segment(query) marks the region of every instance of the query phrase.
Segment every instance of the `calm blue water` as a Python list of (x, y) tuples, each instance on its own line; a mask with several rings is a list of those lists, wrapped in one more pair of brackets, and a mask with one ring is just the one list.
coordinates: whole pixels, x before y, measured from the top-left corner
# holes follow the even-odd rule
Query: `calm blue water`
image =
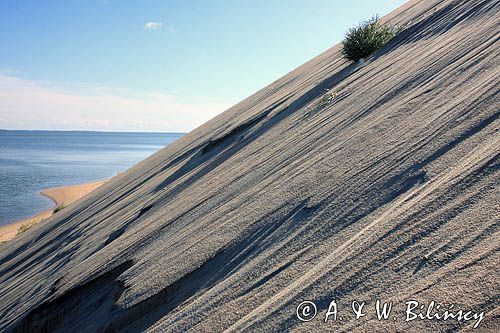
[(40, 189), (77, 184), (99, 180), (110, 177), (134, 165), (166, 145), (178, 139), (183, 134), (171, 133), (122, 133), (86, 132), (31, 131), (0, 131), (0, 225), (8, 223), (34, 215), (53, 206), (52, 201), (39, 194)]

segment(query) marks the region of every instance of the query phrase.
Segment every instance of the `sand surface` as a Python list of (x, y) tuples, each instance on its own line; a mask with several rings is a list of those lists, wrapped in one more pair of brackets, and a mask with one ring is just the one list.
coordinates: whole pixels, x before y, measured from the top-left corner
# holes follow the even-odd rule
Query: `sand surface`
[[(361, 66), (344, 61), (338, 44), (108, 182), (69, 207), (0, 247), (0, 331), (35, 332), (141, 332), (443, 332), (472, 331), (473, 322), (424, 320), (404, 321), (402, 301), (453, 303), (456, 309), (484, 311), (486, 315), (476, 332), (500, 332), (500, 303), (499, 160), (500, 2), (491, 0), (445, 1), (411, 1), (383, 18), (406, 29)], [(375, 300), (394, 301), (397, 320), (379, 321), (371, 314), (358, 321), (347, 311), (342, 323), (324, 323), (322, 315), (306, 323), (298, 320), (295, 308), (304, 300), (314, 300), (320, 313), (324, 315), (332, 299), (338, 300), (338, 308), (349, 310), (351, 300), (367, 301), (366, 309), (373, 311)], [(336, 96), (325, 104), (325, 93)]]
[(18, 233), (21, 226), (30, 227), (44, 220), (53, 215), (54, 209), (57, 207), (66, 207), (105, 183), (108, 180), (104, 180), (95, 182), (83, 184), (52, 188), (42, 190), (41, 193), (54, 201), (56, 207), (42, 212), (32, 217), (11, 223), (6, 225), (0, 226), (0, 243), (5, 242), (15, 237)]
[(76, 201), (102, 185), (109, 181), (109, 178), (104, 180), (82, 184), (73, 185), (61, 187), (52, 188), (44, 189), (40, 193), (52, 199), (55, 203), (57, 207), (65, 207)]

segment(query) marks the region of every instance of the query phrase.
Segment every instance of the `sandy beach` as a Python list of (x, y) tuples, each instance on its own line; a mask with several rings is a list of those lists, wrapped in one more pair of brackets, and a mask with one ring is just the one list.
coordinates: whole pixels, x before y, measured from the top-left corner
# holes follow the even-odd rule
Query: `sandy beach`
[(15, 222), (6, 225), (0, 226), (0, 243), (2, 243), (12, 239), (18, 234), (20, 228), (28, 228), (46, 219), (54, 214), (54, 209), (58, 207), (66, 207), (81, 198), (108, 181), (108, 179), (100, 181), (82, 184), (59, 187), (44, 189), (40, 193), (54, 201), (55, 206), (32, 217)]

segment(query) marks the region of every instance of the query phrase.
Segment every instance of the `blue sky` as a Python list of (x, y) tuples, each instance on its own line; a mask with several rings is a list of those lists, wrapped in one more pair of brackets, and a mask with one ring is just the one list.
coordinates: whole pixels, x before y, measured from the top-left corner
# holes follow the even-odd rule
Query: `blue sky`
[(165, 1), (91, 0), (39, 1), (1, 0), (0, 8), (0, 128), (119, 130), (142, 131), (185, 131), (190, 130), (340, 41), (347, 28), (375, 14), (383, 15), (406, 2), (401, 0), (308, 0), (231, 0), (197, 1), (193, 0)]

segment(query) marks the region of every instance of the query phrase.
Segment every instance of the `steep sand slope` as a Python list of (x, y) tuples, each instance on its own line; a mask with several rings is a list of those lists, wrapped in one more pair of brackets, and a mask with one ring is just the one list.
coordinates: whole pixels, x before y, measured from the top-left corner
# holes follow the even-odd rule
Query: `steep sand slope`
[[(339, 308), (347, 308), (347, 301), (406, 300), (453, 302), (457, 308), (487, 311), (479, 331), (498, 331), (499, 327), (499, 154), (499, 53), (500, 1), (412, 1), (384, 18), (408, 28), (362, 66), (346, 63), (340, 56), (338, 45), (278, 80), (111, 181), (56, 216), (0, 248), (0, 331), (92, 331), (96, 330), (207, 331), (355, 331), (359, 332), (400, 331), (458, 331), (471, 329), (473, 322), (402, 321), (401, 309), (396, 313), (401, 319), (378, 322), (373, 315), (357, 321), (349, 317), (341, 323), (323, 323), (322, 317), (303, 324), (295, 317), (295, 307), (304, 299), (315, 300), (319, 312), (325, 312), (332, 297), (340, 300)], [(335, 97), (326, 105), (320, 105), (327, 88)]]

